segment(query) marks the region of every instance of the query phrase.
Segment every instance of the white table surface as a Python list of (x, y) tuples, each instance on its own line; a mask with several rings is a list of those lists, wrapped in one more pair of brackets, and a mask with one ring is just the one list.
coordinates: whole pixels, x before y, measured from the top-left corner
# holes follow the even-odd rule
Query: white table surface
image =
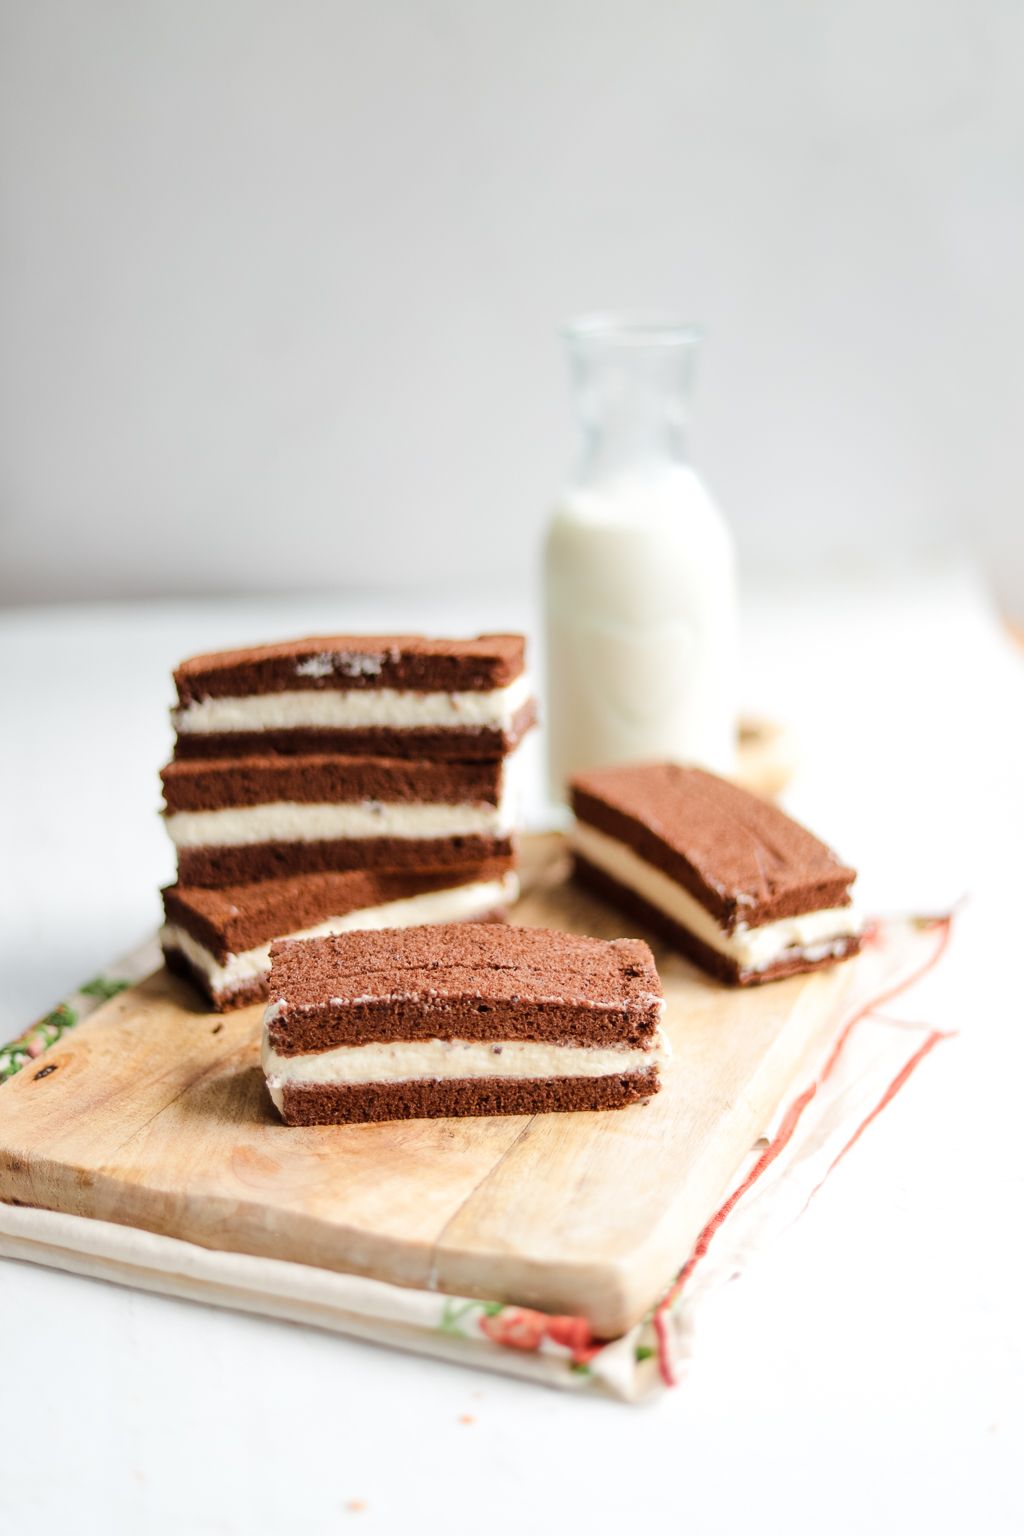
[[(1024, 668), (971, 578), (948, 568), (909, 579), (855, 580), (750, 594), (745, 608), (746, 704), (797, 727), (801, 769), (787, 802), (861, 867), (864, 902), (875, 909), (939, 908), (969, 892), (948, 959), (913, 995), (908, 1014), (962, 1032), (930, 1057), (802, 1219), (705, 1312), (692, 1373), (680, 1389), (641, 1409), (549, 1391), (283, 1324), (147, 1295), (11, 1262), (0, 1262), (0, 1423), (4, 1429), (0, 1533), (225, 1533), (563, 1530), (795, 1533), (1019, 1532), (1024, 1522), (1024, 1343), (1021, 1268), (1024, 1157), (1019, 1130), (1024, 1014), (1015, 966), (1022, 948), (1019, 868), (1024, 851)], [(0, 616), (0, 836), (1, 1034), (5, 1038), (157, 923), (157, 888), (173, 871), (157, 816), (157, 770), (168, 751), (169, 666), (188, 651), (309, 630), (420, 627), (454, 631), (531, 622), (514, 597), (431, 595), (163, 603), (16, 611)]]

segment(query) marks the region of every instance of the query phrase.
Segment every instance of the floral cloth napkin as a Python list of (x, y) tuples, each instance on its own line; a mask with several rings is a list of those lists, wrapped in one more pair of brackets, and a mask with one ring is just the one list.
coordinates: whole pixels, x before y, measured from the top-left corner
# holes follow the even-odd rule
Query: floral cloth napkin
[[(295, 1320), (391, 1345), (572, 1389), (604, 1392), (632, 1402), (684, 1378), (705, 1296), (742, 1272), (755, 1254), (799, 1216), (837, 1166), (936, 1045), (948, 1036), (927, 1026), (899, 1021), (880, 1009), (936, 963), (950, 938), (951, 919), (891, 919), (874, 925), (826, 1045), (754, 1147), (665, 1294), (647, 1317), (619, 1339), (596, 1341), (583, 1317), (549, 1315), (523, 1307), (410, 1289), (288, 1262), (212, 1250), (128, 1227), (31, 1208), (0, 1205), (0, 1254), (196, 1300)], [(0, 1081), (16, 1073), (118, 991), (149, 974), (160, 961), (154, 940), (90, 981), (0, 1052)]]

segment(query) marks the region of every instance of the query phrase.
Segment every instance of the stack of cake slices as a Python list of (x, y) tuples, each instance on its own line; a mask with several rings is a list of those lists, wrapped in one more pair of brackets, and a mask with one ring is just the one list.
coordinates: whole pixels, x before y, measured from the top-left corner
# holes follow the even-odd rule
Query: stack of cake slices
[(501, 920), (519, 892), (515, 872), (515, 749), (536, 718), (520, 635), (486, 635), (470, 640), (434, 640), (416, 636), (320, 637), (190, 658), (177, 669), (176, 754), (164, 771), (165, 823), (178, 855), (178, 882), (163, 893), (166, 919), (161, 938), (168, 967), (195, 980), (217, 1009), (241, 1006), (266, 997), (272, 942), (365, 929)]

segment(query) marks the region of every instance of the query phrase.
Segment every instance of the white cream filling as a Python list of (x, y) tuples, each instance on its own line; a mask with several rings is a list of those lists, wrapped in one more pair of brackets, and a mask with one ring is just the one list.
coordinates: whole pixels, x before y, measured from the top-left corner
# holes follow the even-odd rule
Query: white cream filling
[(841, 953), (845, 939), (862, 932), (863, 920), (852, 907), (824, 909), (782, 918), (753, 928), (741, 923), (730, 933), (725, 931), (698, 900), (663, 871), (648, 863), (626, 844), (587, 824), (576, 820), (570, 832), (570, 843), (586, 860), (649, 902), (714, 950), (738, 964), (742, 972), (760, 973), (795, 952), (812, 961)]
[[(525, 672), (506, 687), (490, 691), (422, 692), (386, 688), (302, 690), (222, 698), (204, 698), (173, 712), (173, 722), (178, 732), (203, 734), (217, 732), (294, 729), (431, 728), (474, 728), (509, 729), (515, 716), (530, 698), (530, 682)], [(321, 676), (325, 673), (303, 663), (305, 675)]]
[(512, 832), (515, 820), (505, 794), (497, 806), (482, 804), (443, 804), (369, 801), (332, 804), (310, 804), (283, 802), (205, 811), (172, 812), (166, 816), (166, 829), (177, 848), (256, 845), (266, 842), (304, 842), (356, 838), (379, 838), (428, 839), (475, 835), (504, 838)]
[(271, 1046), (264, 1027), (262, 1062), (272, 1097), (279, 1108), (284, 1087), (288, 1084), (346, 1085), (388, 1083), (422, 1080), (447, 1081), (498, 1077), (508, 1079), (594, 1078), (644, 1072), (663, 1061), (667, 1053), (667, 1041), (659, 1029), (652, 1049), (571, 1046), (520, 1040), (498, 1042), (436, 1038), (413, 1041), (375, 1042), (292, 1056), (280, 1056)]
[[(329, 918), (317, 925), (281, 936), (290, 940), (310, 939), (356, 930), (411, 927), (423, 924), (468, 921), (513, 903), (518, 897), (518, 878), (511, 871), (495, 880), (476, 882), (444, 890), (427, 892)], [(270, 970), (270, 942), (229, 956), (224, 963), (179, 925), (167, 924), (160, 930), (162, 947), (180, 951), (206, 980), (213, 993), (229, 993), (254, 980), (264, 978)]]

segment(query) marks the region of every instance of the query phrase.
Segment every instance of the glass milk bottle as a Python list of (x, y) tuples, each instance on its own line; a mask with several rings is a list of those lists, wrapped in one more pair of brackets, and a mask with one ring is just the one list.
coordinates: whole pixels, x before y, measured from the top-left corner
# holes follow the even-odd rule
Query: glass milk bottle
[(548, 692), (545, 714), (552, 792), (561, 801), (569, 774), (581, 769), (630, 761), (672, 760), (696, 764), (727, 774), (734, 769), (737, 731), (737, 618), (734, 550), (729, 530), (687, 457), (686, 432), (699, 334), (686, 325), (613, 316), (581, 318), (565, 332), (582, 443), (576, 473), (553, 510), (544, 553)]

